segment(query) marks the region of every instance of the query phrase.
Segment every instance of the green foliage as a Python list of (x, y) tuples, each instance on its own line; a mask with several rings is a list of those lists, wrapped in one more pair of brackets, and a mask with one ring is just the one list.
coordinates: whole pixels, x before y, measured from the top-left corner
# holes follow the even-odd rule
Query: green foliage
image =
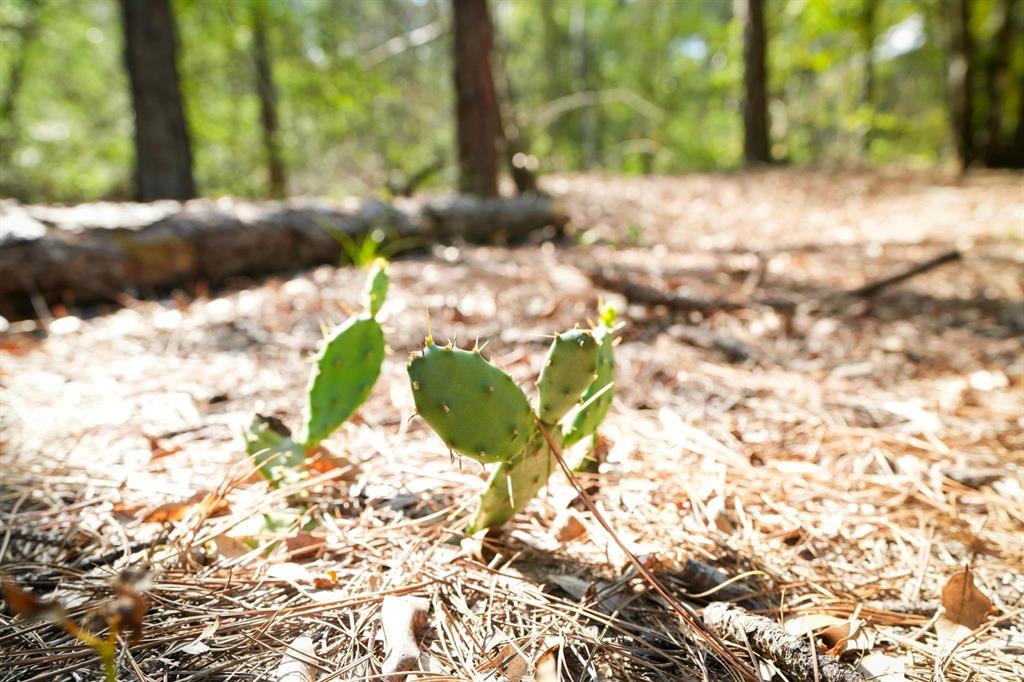
[[(424, 167), (452, 145), (449, 2), (394, 0), (375, 2), (312, 0), (302, 2), (175, 0), (172, 4), (180, 38), (179, 67), (200, 190), (207, 195), (259, 196), (265, 193), (264, 154), (253, 60), (252, 9), (259, 2), (267, 17), (269, 48), (280, 111), (280, 140), (291, 191), (297, 194), (375, 194), (395, 172)], [(638, 173), (736, 167), (740, 159), (741, 34), (730, 2), (667, 2), (663, 0), (548, 2), (508, 0), (492, 3), (503, 57), (523, 131), (546, 172), (598, 167), (611, 171)], [(933, 163), (949, 156), (944, 5), (937, 0), (878, 1), (872, 36), (866, 33), (861, 0), (793, 0), (767, 4), (769, 87), (775, 154), (796, 163), (845, 162), (852, 159), (888, 163)], [(35, 202), (127, 197), (132, 175), (132, 112), (123, 65), (119, 3), (4, 0), (0, 46), (0, 194)], [(986, 94), (986, 66), (994, 59), (1000, 2), (974, 0), (974, 25), (980, 95)], [(1010, 87), (1002, 104), (1004, 133), (1012, 132), (1018, 118), (1020, 89)], [(1024, 77), (1024, 42), (1010, 45), (1008, 84)], [(867, 50), (874, 50), (875, 94), (871, 102), (861, 101)], [(906, 36), (912, 26), (920, 27), (920, 45), (892, 51), (894, 29)], [(420, 28), (433, 36), (418, 45), (405, 41)], [(978, 126), (985, 125), (988, 95), (979, 97)], [(433, 181), (449, 184), (455, 169), (450, 167)]]
[[(572, 330), (555, 336), (538, 382), (539, 412), (534, 414), (526, 397), (514, 380), (480, 355), (479, 351), (437, 346), (429, 337), (423, 351), (410, 360), (408, 372), (418, 413), (452, 450), (480, 462), (495, 464), (467, 530), (471, 532), (500, 525), (522, 510), (543, 486), (557, 465), (545, 434), (561, 449), (563, 432), (578, 439), (595, 433), (611, 402), (614, 374), (612, 332), (615, 314), (611, 307), (602, 311), (602, 324), (594, 331)], [(593, 458), (582, 458), (579, 470), (594, 471)]]

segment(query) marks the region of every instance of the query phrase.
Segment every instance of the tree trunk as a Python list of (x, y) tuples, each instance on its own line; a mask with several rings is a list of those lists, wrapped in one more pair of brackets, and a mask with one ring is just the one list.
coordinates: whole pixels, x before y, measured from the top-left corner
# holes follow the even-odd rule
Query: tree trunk
[(1004, 101), (1010, 75), (1008, 72), (1009, 58), (1013, 48), (1012, 44), (1014, 36), (1013, 15), (1016, 0), (1003, 0), (1001, 22), (995, 36), (992, 55), (987, 65), (986, 78), (988, 107), (986, 127), (985, 154), (985, 164), (991, 167), (1003, 166), (1010, 160), (1004, 142), (1002, 131), (1002, 120)]
[(501, 58), (501, 51), (496, 49), (494, 53), (493, 73), (499, 104), (500, 126), (500, 136), (503, 141), (505, 160), (518, 193), (536, 192), (538, 188), (535, 170), (537, 163), (535, 157), (529, 154), (529, 142), (520, 126), (516, 115), (513, 91)]
[(486, 0), (453, 0), (454, 20), (454, 75), (456, 95), (457, 132), (459, 163), (459, 186), (461, 192), (482, 196), (498, 196), (498, 144), (500, 133), (500, 118), (492, 69), (494, 34)]
[(125, 38), (124, 55), (130, 82), (135, 116), (136, 196), (141, 202), (162, 199), (187, 199), (195, 196), (196, 191), (192, 173), (192, 155), (179, 82), (176, 59), (176, 32), (169, 0), (121, 0)]
[(868, 119), (862, 139), (862, 150), (865, 156), (869, 155), (874, 133), (875, 64), (873, 48), (876, 30), (877, 0), (863, 0), (862, 15), (862, 48), (864, 52), (864, 66), (861, 99), (861, 108), (867, 112)]
[(737, 0), (738, 15), (743, 24), (744, 84), (743, 113), (744, 135), (744, 160), (749, 165), (768, 163), (772, 161), (769, 139), (767, 95), (766, 38), (764, 19), (763, 0)]
[(279, 143), (279, 121), (277, 107), (277, 92), (273, 77), (272, 64), (266, 26), (266, 7), (265, 0), (254, 0), (252, 15), (253, 39), (253, 57), (256, 74), (256, 84), (261, 106), (261, 125), (268, 172), (268, 192), (272, 198), (283, 198), (286, 193), (286, 176)]
[[(573, 44), (574, 70), (574, 92), (588, 92), (593, 89), (592, 76), (593, 71), (591, 62), (593, 57), (587, 34), (587, 3), (580, 3), (572, 6), (570, 26), (571, 40)], [(582, 168), (587, 169), (594, 167), (599, 161), (599, 143), (600, 133), (598, 116), (600, 112), (597, 106), (588, 106), (580, 109), (580, 139)]]
[(948, 70), (948, 79), (951, 102), (951, 119), (954, 141), (961, 171), (966, 170), (974, 159), (973, 116), (973, 76), (974, 72), (972, 40), (970, 30), (970, 0), (952, 0), (950, 47), (950, 56)]

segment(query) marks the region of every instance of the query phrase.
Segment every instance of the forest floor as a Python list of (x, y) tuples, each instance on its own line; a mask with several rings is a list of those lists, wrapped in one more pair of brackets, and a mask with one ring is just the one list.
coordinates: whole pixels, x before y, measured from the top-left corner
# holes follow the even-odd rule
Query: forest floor
[[(554, 664), (564, 680), (740, 680), (737, 672), (690, 632), (635, 570), (561, 475), (501, 534), (483, 543), (459, 539), (482, 467), (453, 460), (439, 438), (415, 416), (404, 363), (430, 327), (435, 339), (487, 343), (484, 353), (531, 390), (551, 333), (593, 318), (599, 298), (616, 303), (624, 323), (617, 352), (616, 400), (603, 429), (608, 457), (592, 488), (594, 501), (615, 532), (675, 594), (698, 612), (717, 596), (687, 580), (687, 560), (737, 577), (745, 610), (772, 618), (801, 640), (812, 637), (873, 680), (1020, 680), (1024, 674), (1024, 196), (1020, 175), (977, 175), (961, 183), (926, 173), (772, 172), (643, 179), (589, 176), (547, 177), (546, 187), (566, 200), (576, 233), (567, 243), (508, 248), (443, 246), (393, 263), (391, 293), (382, 313), (390, 351), (370, 401), (326, 443), (360, 468), (329, 469), (294, 488), (272, 492), (249, 468), (239, 433), (257, 410), (298, 428), (311, 355), (328, 326), (359, 307), (362, 271), (324, 267), (209, 294), (193, 291), (80, 318), (59, 310), (49, 332), (0, 335), (0, 572), (61, 603), (76, 620), (117, 600), (113, 577), (145, 567), (148, 609), (141, 638), (119, 652), (122, 680), (270, 679), (288, 642), (312, 637), (321, 680), (377, 679), (385, 653), (379, 608), (386, 595), (419, 594), (430, 601), (421, 641), (432, 679), (517, 679)], [(0, 681), (98, 679), (94, 653), (49, 622), (16, 618), (0, 613)], [(593, 284), (594, 273), (660, 293), (730, 302), (700, 312), (642, 303)], [(819, 679), (819, 673), (756, 654), (757, 642), (730, 641), (730, 650), (766, 679)], [(866, 298), (843, 293), (953, 248), (964, 256)], [(286, 508), (300, 496), (304, 511), (291, 517)], [(262, 548), (249, 552), (240, 540), (254, 537)]]

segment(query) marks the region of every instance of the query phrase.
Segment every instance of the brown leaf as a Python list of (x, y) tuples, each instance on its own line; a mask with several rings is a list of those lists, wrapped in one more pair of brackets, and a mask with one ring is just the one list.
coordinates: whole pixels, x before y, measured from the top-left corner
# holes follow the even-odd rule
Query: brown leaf
[(570, 541), (585, 535), (587, 531), (586, 525), (580, 517), (579, 514), (570, 508), (560, 512), (553, 522), (551, 530), (552, 535), (557, 541), (562, 543)]
[(60, 607), (55, 603), (42, 600), (33, 594), (20, 588), (12, 582), (4, 581), (4, 599), (11, 611), (16, 614), (28, 618), (59, 611)]
[(959, 642), (980, 626), (986, 619), (993, 605), (991, 600), (975, 585), (970, 567), (968, 566), (951, 577), (942, 591), (941, 600), (944, 612), (936, 623), (936, 630), (941, 640)]
[(185, 501), (168, 503), (158, 507), (143, 518), (143, 522), (150, 523), (160, 523), (181, 521), (188, 516), (195, 510), (208, 516), (221, 516), (230, 513), (230, 507), (225, 500), (208, 491), (200, 491)]
[(326, 546), (326, 541), (324, 537), (315, 535), (305, 531), (300, 531), (294, 535), (285, 539), (285, 545), (288, 552), (288, 560), (311, 560), (322, 554)]

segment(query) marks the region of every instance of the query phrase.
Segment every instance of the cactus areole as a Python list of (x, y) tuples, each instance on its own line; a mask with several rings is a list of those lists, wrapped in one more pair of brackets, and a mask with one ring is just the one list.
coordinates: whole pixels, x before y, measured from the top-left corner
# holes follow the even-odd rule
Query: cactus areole
[(519, 387), (508, 375), (482, 357), (479, 352), (439, 346), (429, 341), (424, 349), (410, 360), (408, 373), (416, 407), (419, 414), (453, 451), (482, 463), (505, 462), (519, 454), (533, 437), (536, 426), (528, 400)]

